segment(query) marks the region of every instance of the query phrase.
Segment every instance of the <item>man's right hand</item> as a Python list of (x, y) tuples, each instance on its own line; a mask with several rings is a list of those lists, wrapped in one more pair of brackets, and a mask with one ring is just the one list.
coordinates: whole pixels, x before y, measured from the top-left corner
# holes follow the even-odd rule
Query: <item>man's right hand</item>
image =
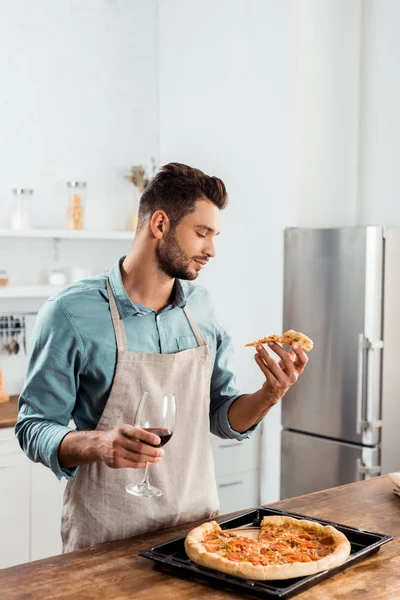
[(104, 433), (100, 440), (100, 459), (108, 466), (112, 468), (145, 468), (147, 462), (151, 463), (155, 463), (160, 461), (164, 454), (164, 450), (160, 448), (154, 447), (159, 445), (161, 441), (158, 436), (136, 426), (125, 424)]
[(164, 454), (164, 450), (155, 446), (159, 445), (161, 441), (158, 436), (136, 426), (124, 423), (115, 429), (107, 431), (70, 431), (63, 439), (60, 445), (58, 454), (60, 465), (65, 468), (71, 468), (100, 461), (112, 468), (145, 468), (147, 462), (152, 463), (159, 462)]

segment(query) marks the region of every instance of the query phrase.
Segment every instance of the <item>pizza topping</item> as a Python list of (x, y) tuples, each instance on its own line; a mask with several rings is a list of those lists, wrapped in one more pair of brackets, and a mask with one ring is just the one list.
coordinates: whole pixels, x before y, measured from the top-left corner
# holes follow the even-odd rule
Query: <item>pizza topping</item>
[(223, 556), (229, 560), (245, 560), (251, 562), (256, 560), (259, 565), (259, 554), (258, 543), (254, 540), (244, 537), (234, 535), (236, 534), (212, 531), (205, 536), (203, 542), (205, 549), (210, 552), (215, 552)]
[(307, 562), (316, 561), (334, 551), (334, 540), (332, 535), (321, 537), (315, 532), (311, 531), (307, 532), (297, 527), (269, 525), (266, 527), (262, 527), (258, 542), (244, 536), (238, 536), (231, 532), (215, 531), (208, 532), (203, 539), (203, 545), (206, 551), (216, 553), (227, 560), (234, 561), (249, 562), (255, 565), (287, 564), (295, 562)]
[(334, 543), (334, 540), (332, 535), (328, 535), (330, 536), (325, 537), (320, 540), (321, 543), (326, 545), (330, 545)]

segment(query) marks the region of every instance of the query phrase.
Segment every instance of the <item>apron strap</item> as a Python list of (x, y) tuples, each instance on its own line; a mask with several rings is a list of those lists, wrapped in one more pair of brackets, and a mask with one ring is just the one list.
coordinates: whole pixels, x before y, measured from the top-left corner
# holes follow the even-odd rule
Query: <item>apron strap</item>
[(205, 340), (198, 326), (195, 318), (188, 306), (188, 304), (186, 304), (183, 309), (195, 336), (199, 346), (205, 346), (206, 344)]
[(110, 307), (111, 316), (116, 338), (117, 348), (119, 352), (127, 350), (127, 343), (125, 329), (123, 321), (120, 316), (116, 303), (114, 295), (108, 278), (107, 280), (107, 288)]

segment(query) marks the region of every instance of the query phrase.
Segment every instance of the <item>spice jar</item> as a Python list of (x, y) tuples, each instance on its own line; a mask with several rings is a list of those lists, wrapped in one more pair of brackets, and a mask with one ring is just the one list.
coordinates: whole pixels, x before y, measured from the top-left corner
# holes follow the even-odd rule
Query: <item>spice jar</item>
[(1, 286), (5, 286), (8, 284), (9, 280), (8, 275), (6, 270), (0, 268), (0, 288)]
[(86, 186), (86, 182), (71, 181), (67, 182), (68, 194), (67, 217), (67, 229), (79, 230), (84, 228), (84, 216), (85, 202)]
[(25, 188), (13, 188), (14, 204), (14, 211), (11, 220), (11, 225), (13, 229), (29, 229), (31, 226), (30, 212), (31, 214), (31, 201), (33, 193), (33, 189)]

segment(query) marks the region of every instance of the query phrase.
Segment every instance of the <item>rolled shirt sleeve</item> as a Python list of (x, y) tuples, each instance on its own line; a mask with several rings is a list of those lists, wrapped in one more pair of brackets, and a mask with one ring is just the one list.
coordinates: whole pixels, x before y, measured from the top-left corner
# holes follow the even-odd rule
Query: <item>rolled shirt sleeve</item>
[(75, 404), (80, 375), (84, 363), (83, 356), (83, 346), (78, 332), (73, 325), (68, 312), (62, 305), (61, 300), (48, 300), (39, 312), (33, 334), (27, 372), (22, 393), (19, 399), (19, 412), (15, 432), (21, 448), (32, 461), (40, 462), (51, 469), (59, 479), (63, 477), (72, 478), (78, 470), (62, 468), (59, 463), (58, 452), (61, 441), (72, 429), (68, 426)]
[(252, 433), (257, 427), (257, 425), (244, 432), (240, 433), (231, 428), (228, 417), (229, 410), (233, 402), (242, 395), (237, 388), (234, 370), (234, 355), (232, 342), (230, 334), (222, 327), (217, 322), (217, 342), (214, 366), (211, 381), (210, 404), (210, 429), (212, 433), (221, 438), (229, 438), (240, 440), (250, 437)]

